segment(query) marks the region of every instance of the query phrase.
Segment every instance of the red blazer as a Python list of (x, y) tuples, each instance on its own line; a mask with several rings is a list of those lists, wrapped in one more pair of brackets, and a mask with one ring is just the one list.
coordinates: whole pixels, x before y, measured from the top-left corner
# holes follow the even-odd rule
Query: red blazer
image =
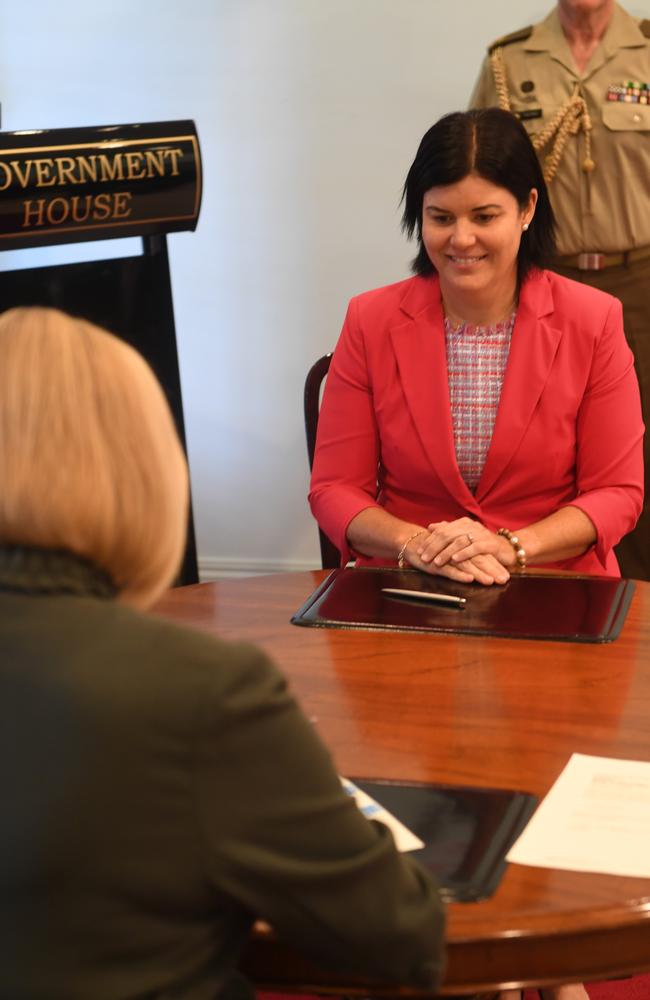
[(476, 494), (463, 483), (456, 461), (449, 398), (443, 316), (437, 276), (413, 278), (352, 298), (327, 379), (320, 416), (310, 498), (313, 514), (347, 561), (352, 556), (346, 540), (347, 525), (364, 508), (380, 506), (402, 519), (419, 524), (470, 516), (493, 530), (503, 526), (516, 531), (566, 505), (578, 506), (592, 519), (597, 531), (597, 543), (583, 555), (554, 565), (583, 572), (619, 575), (612, 547), (635, 525), (643, 503), (642, 417), (633, 357), (624, 337), (621, 302), (603, 292), (548, 272), (536, 272), (523, 283), (493, 436)]

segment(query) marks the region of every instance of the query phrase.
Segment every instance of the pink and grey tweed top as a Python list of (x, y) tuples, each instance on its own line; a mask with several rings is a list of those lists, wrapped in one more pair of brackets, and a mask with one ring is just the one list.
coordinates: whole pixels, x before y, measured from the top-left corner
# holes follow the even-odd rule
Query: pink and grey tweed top
[(445, 317), (445, 331), (448, 377), (454, 441), (458, 466), (462, 477), (472, 492), (476, 490), (485, 462), (492, 436), (506, 368), (516, 313), (514, 311), (507, 320), (493, 325), (477, 326), (464, 322), (454, 325), (449, 318)]

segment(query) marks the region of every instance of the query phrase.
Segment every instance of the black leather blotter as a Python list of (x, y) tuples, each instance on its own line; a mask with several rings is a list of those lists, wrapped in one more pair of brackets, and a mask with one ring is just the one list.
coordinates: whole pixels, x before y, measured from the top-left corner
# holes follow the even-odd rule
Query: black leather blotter
[[(293, 624), (306, 626), (428, 632), (442, 632), (524, 639), (559, 640), (581, 642), (607, 642), (617, 638), (625, 619), (634, 588), (632, 581), (615, 578), (579, 576), (513, 575), (507, 584), (487, 587), (476, 584), (464, 584), (412, 571), (387, 568), (361, 567), (334, 570), (291, 618)], [(464, 605), (448, 605), (386, 595), (383, 588), (398, 588), (444, 594), (465, 598)]]
[(392, 813), (425, 843), (425, 848), (410, 853), (437, 876), (444, 896), (449, 901), (470, 902), (489, 897), (496, 889), (506, 867), (505, 856), (531, 816), (537, 801), (533, 795), (516, 791), (380, 781), (351, 778), (355, 784)]

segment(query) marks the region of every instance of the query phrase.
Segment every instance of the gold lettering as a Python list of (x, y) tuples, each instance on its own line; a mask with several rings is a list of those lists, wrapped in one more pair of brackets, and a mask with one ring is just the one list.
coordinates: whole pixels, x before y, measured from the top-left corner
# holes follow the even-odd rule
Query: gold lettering
[(103, 193), (96, 196), (94, 200), (93, 215), (93, 219), (99, 221), (103, 221), (111, 216), (111, 196), (107, 193)]
[[(47, 206), (47, 219), (50, 225), (59, 225), (67, 220), (69, 213), (69, 203), (65, 198), (57, 197), (50, 201)], [(60, 214), (58, 218), (55, 216), (58, 211), (60, 205)]]
[(29, 186), (31, 173), (33, 164), (33, 160), (25, 160), (25, 169), (24, 174), (21, 170), (20, 161), (14, 159), (10, 164), (21, 186), (25, 188)]
[(52, 158), (46, 159), (37, 159), (33, 161), (35, 166), (37, 179), (36, 184), (37, 187), (56, 185), (56, 176), (52, 176), (51, 172), (54, 164)]
[[(34, 225), (38, 226), (42, 226), (44, 222), (43, 216), (45, 204), (45, 199), (40, 199), (35, 203), (30, 200), (24, 202), (24, 214), (22, 228), (30, 227)], [(32, 219), (33, 212), (37, 217)], [(37, 206), (34, 208), (30, 207), (34, 204)]]
[(58, 185), (62, 185), (66, 183), (73, 184), (77, 183), (74, 173), (76, 160), (70, 157), (61, 157), (56, 159), (56, 163), (58, 180)]
[(92, 198), (90, 195), (86, 195), (83, 199), (85, 203), (85, 213), (80, 215), (79, 206), (82, 203), (82, 199), (78, 196), (73, 196), (71, 199), (71, 213), (72, 221), (76, 223), (81, 223), (88, 220), (90, 213)]
[(99, 163), (102, 181), (111, 180), (124, 180), (123, 172), (122, 153), (117, 153), (110, 158), (104, 154), (100, 154), (96, 157)]
[(140, 152), (126, 152), (125, 157), (127, 162), (128, 174), (128, 180), (139, 180), (146, 176), (142, 163), (143, 154)]
[(4, 171), (4, 180), (0, 181), (0, 190), (2, 191), (7, 190), (10, 186), (12, 182), (12, 175), (11, 171), (9, 167), (5, 162), (0, 160), (0, 170)]
[(183, 156), (183, 150), (179, 148), (164, 150), (166, 158), (172, 158), (172, 176), (176, 176), (179, 174), (178, 163), (178, 158)]
[(130, 216), (132, 210), (130, 203), (132, 195), (131, 192), (116, 192), (114, 195), (114, 201), (113, 218), (126, 218)]
[(97, 158), (94, 154), (89, 157), (83, 156), (77, 156), (76, 161), (79, 172), (78, 182), (83, 183), (88, 180), (95, 182), (97, 181)]
[(56, 226), (69, 222), (80, 224), (86, 223), (91, 219), (96, 222), (104, 222), (112, 218), (119, 219), (129, 218), (132, 211), (131, 201), (133, 193), (126, 191), (112, 193), (106, 192), (96, 195), (88, 194), (84, 196), (75, 195), (70, 198), (57, 197), (49, 201), (43, 198), (36, 200), (27, 200), (23, 202), (24, 210), (22, 228), (47, 225)]
[(164, 150), (145, 150), (144, 154), (147, 167), (147, 177), (151, 178), (156, 173), (163, 178), (165, 174), (164, 154)]

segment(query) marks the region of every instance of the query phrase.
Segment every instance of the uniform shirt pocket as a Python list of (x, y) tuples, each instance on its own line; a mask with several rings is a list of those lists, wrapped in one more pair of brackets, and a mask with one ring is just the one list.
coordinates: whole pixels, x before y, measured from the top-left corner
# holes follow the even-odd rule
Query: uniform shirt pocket
[(650, 105), (644, 105), (636, 103), (616, 102), (610, 102), (603, 106), (602, 120), (605, 126), (612, 131), (650, 131)]
[(533, 97), (527, 101), (515, 94), (511, 100), (511, 110), (519, 119), (526, 130), (531, 140), (548, 125), (557, 111), (558, 107), (543, 107), (537, 98)]

